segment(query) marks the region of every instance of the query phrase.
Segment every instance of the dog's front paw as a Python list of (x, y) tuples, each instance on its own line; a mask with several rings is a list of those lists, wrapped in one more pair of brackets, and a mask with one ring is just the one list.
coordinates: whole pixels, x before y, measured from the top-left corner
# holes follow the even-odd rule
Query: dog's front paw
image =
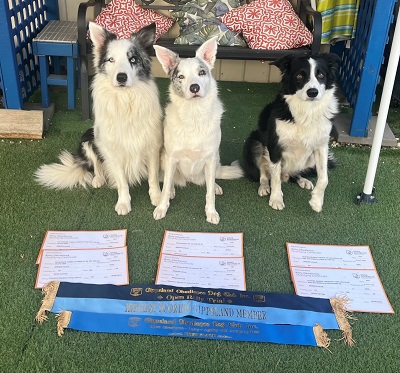
[(218, 224), (220, 220), (220, 217), (217, 211), (214, 210), (206, 213), (206, 218), (207, 222), (214, 224)]
[(324, 200), (324, 194), (323, 190), (322, 192), (315, 188), (311, 194), (311, 198), (309, 202), (310, 205), (313, 210), (317, 212), (321, 212)]
[(297, 180), (298, 185), (302, 188), (305, 189), (312, 190), (314, 187), (313, 183), (309, 180), (305, 178), (301, 177)]
[(309, 202), (310, 205), (312, 209), (316, 212), (320, 212), (322, 211), (323, 201), (317, 197), (313, 196), (312, 197)]
[(285, 206), (282, 198), (273, 198), (271, 195), (269, 202), (269, 206), (276, 210), (283, 210)]
[(268, 195), (270, 193), (270, 189), (269, 185), (263, 184), (261, 184), (258, 189), (258, 194), (260, 197), (264, 197)]
[(95, 175), (92, 180), (91, 183), (93, 188), (97, 188), (95, 189), (102, 187), (106, 182), (105, 178), (97, 175)]
[(153, 212), (153, 217), (155, 220), (159, 220), (165, 217), (168, 209), (168, 207), (164, 207), (160, 205), (156, 207)]
[(115, 207), (115, 211), (116, 211), (118, 215), (127, 215), (131, 210), (131, 204), (127, 202), (118, 202)]

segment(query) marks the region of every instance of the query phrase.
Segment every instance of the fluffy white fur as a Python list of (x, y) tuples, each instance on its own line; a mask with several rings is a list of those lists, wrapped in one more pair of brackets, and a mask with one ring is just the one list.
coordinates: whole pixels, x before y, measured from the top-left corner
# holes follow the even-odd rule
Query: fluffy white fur
[(222, 188), (214, 182), (216, 178), (227, 179), (239, 178), (244, 175), (237, 162), (229, 166), (221, 166), (219, 154), (221, 135), (220, 123), (223, 112), (223, 106), (218, 96), (217, 84), (211, 73), (215, 60), (217, 48), (216, 38), (212, 38), (197, 49), (196, 58), (181, 59), (174, 52), (159, 46), (154, 46), (157, 57), (166, 73), (171, 76), (171, 82), (169, 90), (170, 102), (166, 107), (164, 125), (164, 144), (162, 166), (164, 170), (164, 181), (160, 203), (154, 211), (153, 215), (156, 220), (164, 218), (169, 207), (169, 200), (174, 197), (174, 185), (184, 186), (188, 181), (199, 185), (206, 184), (206, 200), (205, 211), (207, 221), (213, 224), (219, 224), (220, 218), (215, 206), (215, 194), (223, 194)]
[[(115, 211), (120, 215), (125, 215), (131, 211), (131, 199), (128, 186), (137, 184), (148, 178), (151, 203), (156, 206), (159, 202), (161, 194), (159, 183), (159, 160), (162, 143), (162, 114), (157, 86), (151, 77), (147, 79), (140, 79), (138, 70), (130, 62), (127, 57), (127, 53), (132, 45), (132, 40), (113, 40), (108, 42), (106, 54), (107, 61), (102, 68), (97, 70), (92, 85), (94, 120), (94, 144), (100, 153), (101, 159), (96, 155), (90, 142), (82, 142), (81, 146), (85, 156), (90, 162), (94, 170), (93, 174), (79, 164), (71, 153), (65, 151), (60, 155), (61, 164), (42, 165), (35, 174), (37, 182), (50, 188), (71, 188), (76, 185), (83, 185), (90, 184), (97, 189), (106, 183), (118, 189), (118, 200), (115, 206)], [(94, 64), (98, 67), (101, 63), (100, 58), (100, 52), (106, 42), (106, 35), (103, 28), (90, 22), (90, 32), (94, 47)], [(126, 81), (122, 85), (118, 81), (117, 74), (126, 74)]]
[(142, 81), (136, 82), (132, 88), (120, 93), (120, 88), (111, 89), (106, 77), (97, 75), (94, 81), (93, 97), (95, 117), (94, 129), (96, 141), (103, 158), (104, 174), (94, 176), (102, 180), (104, 176), (112, 186), (116, 187), (118, 191), (118, 200), (115, 209), (119, 215), (124, 215), (130, 212), (131, 208), (129, 189), (129, 185), (139, 184), (141, 180), (148, 178), (149, 186), (149, 193), (152, 205), (157, 205), (160, 197), (160, 190), (158, 177), (160, 149), (162, 145), (162, 132), (161, 121), (162, 113), (159, 103), (157, 87), (153, 81), (147, 82)]

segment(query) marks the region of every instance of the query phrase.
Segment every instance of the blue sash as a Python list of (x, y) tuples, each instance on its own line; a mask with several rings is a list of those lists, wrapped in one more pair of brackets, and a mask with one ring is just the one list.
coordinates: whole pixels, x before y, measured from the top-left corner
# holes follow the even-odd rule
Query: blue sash
[(204, 320), (185, 317), (180, 318), (172, 317), (134, 316), (126, 314), (116, 314), (75, 311), (63, 311), (58, 317), (57, 331), (60, 336), (64, 334), (64, 329), (68, 328), (81, 331), (115, 333), (139, 334), (189, 338), (259, 342), (325, 347), (329, 346), (330, 341), (320, 325), (312, 327), (308, 326), (286, 325), (273, 325), (245, 322), (221, 322), (221, 320), (211, 319)]
[(175, 318), (194, 317), (204, 320), (217, 320), (227, 323), (251, 323), (271, 325), (289, 325), (313, 327), (318, 323), (324, 329), (341, 329), (345, 340), (348, 345), (353, 344), (351, 327), (348, 321), (348, 316), (344, 309), (344, 301), (337, 299), (323, 299), (298, 296), (294, 294), (286, 294), (255, 292), (220, 289), (190, 288), (156, 285), (129, 285), (123, 286), (86, 284), (61, 282), (51, 282), (42, 289), (45, 295), (36, 319), (39, 323), (47, 319), (46, 312), (58, 313), (64, 310), (86, 312), (93, 314), (124, 314), (130, 317), (148, 317)]

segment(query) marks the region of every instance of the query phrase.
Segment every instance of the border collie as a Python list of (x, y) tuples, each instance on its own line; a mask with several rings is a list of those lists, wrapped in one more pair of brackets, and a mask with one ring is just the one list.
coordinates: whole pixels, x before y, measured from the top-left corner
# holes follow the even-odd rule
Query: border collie
[(221, 137), (220, 123), (223, 112), (223, 106), (218, 96), (217, 84), (211, 73), (216, 58), (217, 46), (216, 38), (212, 38), (198, 48), (194, 58), (180, 59), (178, 55), (172, 51), (163, 47), (155, 45), (156, 55), (164, 70), (170, 77), (169, 95), (170, 103), (166, 106), (164, 125), (164, 145), (161, 162), (164, 173), (164, 180), (160, 204), (155, 209), (153, 215), (156, 220), (164, 218), (169, 207), (169, 200), (174, 197), (175, 192), (174, 185), (183, 186), (188, 182), (200, 185), (206, 184), (206, 201), (205, 210), (207, 222), (218, 225), (220, 218), (215, 206), (215, 194), (219, 195), (223, 193), (222, 188), (216, 183), (214, 179), (232, 179), (242, 177), (243, 172), (238, 163), (234, 162), (229, 166), (221, 166), (219, 152)]
[[(285, 207), (281, 185), (281, 181), (295, 180), (301, 188), (312, 189), (311, 198), (309, 203), (314, 211), (318, 212), (322, 210), (325, 190), (328, 184), (328, 163), (334, 163), (334, 159), (328, 148), (330, 134), (332, 127), (331, 120), (339, 111), (335, 82), (339, 64), (339, 57), (332, 53), (309, 56), (288, 55), (270, 63), (280, 68), (282, 75), (281, 90), (273, 102), (267, 105), (260, 114), (258, 124), (258, 129), (251, 133), (245, 144), (243, 157), (246, 176), (250, 179), (261, 182), (257, 193), (262, 197), (270, 194), (269, 205), (276, 210), (281, 210)], [(311, 181), (302, 177), (312, 169), (316, 170), (317, 180), (315, 187)]]
[(117, 36), (91, 21), (89, 25), (90, 34), (94, 47), (94, 57), (95, 75), (92, 85), (94, 120), (94, 126), (83, 135), (78, 150), (74, 155), (64, 150), (59, 157), (61, 164), (42, 165), (34, 174), (38, 183), (44, 186), (57, 189), (72, 188), (78, 185), (85, 186), (90, 185), (96, 189), (106, 184), (118, 189), (118, 199), (115, 209), (118, 215), (127, 215), (131, 210), (131, 199), (128, 186), (138, 184), (143, 180), (148, 179), (151, 203), (156, 206), (159, 202), (161, 194), (159, 183), (159, 159), (162, 142), (162, 109), (160, 105), (158, 89), (151, 74), (151, 60), (146, 49), (153, 45), (155, 38), (155, 24), (150, 25), (133, 34), (130, 39), (117, 40)]

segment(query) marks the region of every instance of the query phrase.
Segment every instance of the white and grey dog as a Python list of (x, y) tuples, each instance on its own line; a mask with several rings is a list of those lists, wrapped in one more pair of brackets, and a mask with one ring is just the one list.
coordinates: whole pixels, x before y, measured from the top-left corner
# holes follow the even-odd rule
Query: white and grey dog
[(218, 96), (217, 84), (211, 72), (215, 62), (217, 49), (217, 42), (215, 37), (207, 41), (197, 49), (195, 58), (180, 59), (178, 55), (172, 51), (163, 47), (155, 45), (156, 55), (164, 70), (169, 76), (171, 80), (169, 90), (170, 103), (166, 106), (164, 125), (164, 147), (162, 157), (162, 167), (164, 171), (164, 181), (160, 203), (154, 211), (153, 215), (156, 220), (164, 218), (169, 207), (169, 200), (174, 197), (175, 192), (174, 185), (183, 186), (188, 182), (200, 185), (206, 184), (206, 200), (205, 211), (207, 221), (218, 225), (220, 218), (215, 206), (215, 194), (223, 194), (222, 188), (216, 183), (214, 179), (233, 179), (242, 177), (243, 173), (238, 163), (234, 162), (229, 166), (221, 166), (219, 152), (221, 137), (220, 123), (223, 112), (223, 106)]
[(118, 215), (128, 214), (131, 210), (131, 199), (129, 187), (148, 179), (151, 203), (156, 206), (159, 202), (161, 194), (159, 183), (159, 160), (162, 143), (162, 109), (160, 105), (158, 89), (151, 74), (151, 60), (146, 49), (151, 47), (155, 39), (155, 24), (145, 27), (126, 40), (117, 40), (117, 36), (94, 23), (89, 23), (90, 36), (94, 45), (94, 56), (95, 76), (92, 85), (94, 120), (94, 126), (83, 135), (76, 154), (65, 151), (59, 156), (60, 162), (41, 166), (35, 173), (36, 182), (49, 188), (62, 189), (80, 185), (98, 188), (106, 183), (118, 189), (118, 199), (115, 209)]

